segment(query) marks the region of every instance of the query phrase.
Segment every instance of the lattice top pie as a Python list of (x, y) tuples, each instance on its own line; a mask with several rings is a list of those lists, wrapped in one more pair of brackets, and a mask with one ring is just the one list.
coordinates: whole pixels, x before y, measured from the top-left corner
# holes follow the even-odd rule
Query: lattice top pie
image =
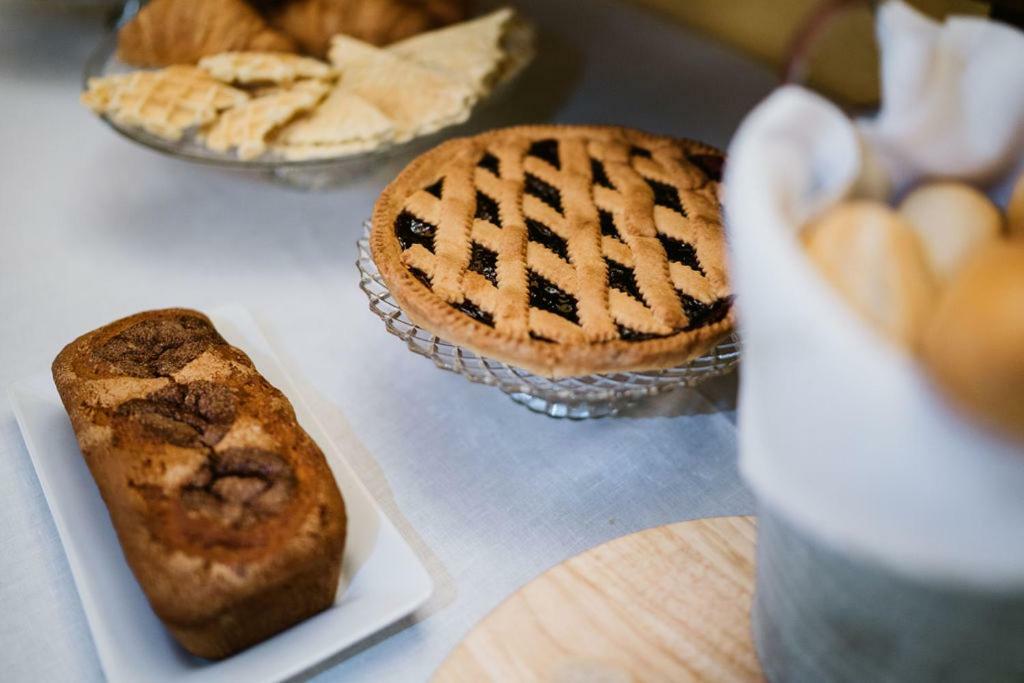
[(373, 257), (387, 285), (410, 319), (436, 335), (480, 353), (548, 377), (672, 367), (710, 348), (733, 328), (732, 299), (725, 267), (725, 245), (717, 193), (723, 155), (703, 144), (610, 127), (535, 126), (504, 129), (446, 143), (415, 160), (387, 187), (375, 206), (371, 238)]

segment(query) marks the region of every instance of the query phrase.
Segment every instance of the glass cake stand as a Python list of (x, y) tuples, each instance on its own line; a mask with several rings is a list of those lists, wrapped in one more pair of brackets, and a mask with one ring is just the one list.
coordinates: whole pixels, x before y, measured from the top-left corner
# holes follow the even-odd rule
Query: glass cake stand
[(582, 419), (610, 416), (642, 400), (679, 388), (695, 386), (703, 381), (730, 373), (738, 365), (741, 353), (740, 339), (733, 334), (711, 351), (682, 366), (663, 370), (601, 374), (555, 379), (542, 377), (508, 364), (485, 357), (441, 339), (413, 323), (399, 307), (383, 280), (371, 257), (368, 222), (364, 227), (364, 235), (358, 242), (357, 266), (360, 273), (360, 287), (369, 299), (369, 307), (384, 323), (388, 332), (405, 341), (410, 350), (432, 360), (437, 367), (459, 374), (473, 382), (497, 387), (515, 401), (536, 412), (559, 418)]

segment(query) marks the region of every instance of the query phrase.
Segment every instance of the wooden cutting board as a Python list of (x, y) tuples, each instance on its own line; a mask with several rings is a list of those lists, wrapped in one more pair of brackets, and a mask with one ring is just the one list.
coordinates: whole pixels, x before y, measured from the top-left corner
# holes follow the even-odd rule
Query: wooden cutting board
[(729, 517), (686, 522), (655, 528), (616, 539), (560, 564), (512, 595), (473, 629), (435, 673), (434, 683), (497, 681), (539, 681), (555, 683), (623, 683), (635, 681), (705, 681), (742, 682), (763, 681), (750, 637), (749, 614), (754, 584), (755, 521), (749, 517)]

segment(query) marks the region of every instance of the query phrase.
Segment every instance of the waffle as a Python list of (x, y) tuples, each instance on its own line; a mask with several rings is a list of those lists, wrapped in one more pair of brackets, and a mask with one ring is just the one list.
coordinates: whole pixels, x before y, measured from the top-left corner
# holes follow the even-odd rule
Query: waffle
[(205, 57), (199, 61), (199, 67), (220, 81), (236, 84), (246, 84), (289, 83), (302, 78), (333, 79), (337, 75), (328, 64), (315, 59), (284, 53), (258, 52), (226, 52), (216, 55)]
[(548, 377), (672, 367), (706, 351), (733, 329), (732, 296), (725, 267), (725, 243), (717, 195), (722, 153), (703, 144), (650, 135), (622, 128), (538, 126), (506, 129), (446, 143), (414, 161), (384, 192), (375, 206), (371, 242), (374, 260), (403, 310), (424, 329), (474, 351)]
[(318, 81), (303, 81), (289, 89), (255, 98), (243, 105), (226, 112), (202, 136), (204, 142), (211, 150), (223, 152), (235, 147), (240, 160), (248, 160), (263, 154), (267, 148), (267, 138), (271, 132), (291, 119), (300, 112), (312, 109), (326, 94), (328, 86)]
[(159, 71), (138, 71), (128, 74), (90, 79), (87, 90), (82, 96), (82, 102), (98, 113), (107, 116), (120, 125), (138, 126), (150, 133), (169, 140), (179, 140), (187, 129), (207, 124), (214, 120), (220, 111), (242, 105), (250, 98), (246, 93), (216, 81), (205, 72), (194, 66), (171, 66)]

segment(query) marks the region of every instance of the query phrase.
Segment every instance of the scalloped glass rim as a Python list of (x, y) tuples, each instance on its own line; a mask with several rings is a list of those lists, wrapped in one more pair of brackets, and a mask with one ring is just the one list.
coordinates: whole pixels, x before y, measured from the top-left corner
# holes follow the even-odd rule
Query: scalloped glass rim
[(360, 287), (369, 299), (369, 308), (383, 321), (388, 332), (405, 341), (410, 351), (431, 359), (439, 368), (459, 374), (473, 382), (497, 387), (533, 410), (560, 417), (597, 417), (611, 414), (640, 400), (682, 387), (691, 387), (709, 379), (727, 374), (735, 369), (740, 360), (741, 344), (738, 336), (734, 333), (709, 352), (682, 366), (662, 370), (600, 374), (555, 379), (538, 376), (517, 367), (482, 356), (446, 341), (421, 328), (408, 319), (394, 300), (372, 259), (369, 244), (370, 223), (366, 221), (362, 238), (358, 240), (357, 266), (360, 273)]
[[(474, 107), (467, 120), (399, 144), (386, 144), (371, 151), (350, 155), (301, 160), (290, 160), (272, 157), (242, 160), (233, 154), (212, 151), (194, 139), (192, 133), (187, 133), (181, 141), (169, 141), (132, 126), (121, 126), (105, 116), (97, 117), (124, 138), (167, 156), (210, 166), (240, 170), (263, 170), (304, 169), (358, 167), (368, 161), (378, 161), (430, 148), (451, 137), (464, 126), (470, 124), (481, 109), (492, 105), (510, 90), (511, 86), (526, 67), (528, 62), (496, 86), (489, 96), (481, 99)], [(83, 93), (87, 88), (90, 78), (137, 70), (116, 60), (117, 33), (113, 31), (104, 36), (85, 63), (82, 79)]]

